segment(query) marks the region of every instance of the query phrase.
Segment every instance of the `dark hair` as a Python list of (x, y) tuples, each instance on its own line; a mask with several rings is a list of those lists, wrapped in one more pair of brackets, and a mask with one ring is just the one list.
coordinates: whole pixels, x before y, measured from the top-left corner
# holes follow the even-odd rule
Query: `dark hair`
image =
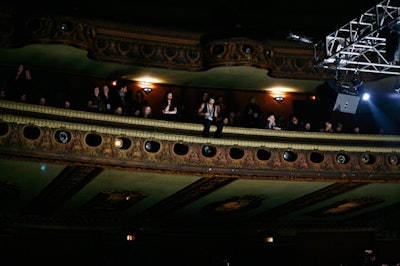
[(211, 93), (211, 95), (209, 92), (207, 99), (208, 102), (210, 99), (214, 99), (215, 100), (216, 99), (215, 95)]

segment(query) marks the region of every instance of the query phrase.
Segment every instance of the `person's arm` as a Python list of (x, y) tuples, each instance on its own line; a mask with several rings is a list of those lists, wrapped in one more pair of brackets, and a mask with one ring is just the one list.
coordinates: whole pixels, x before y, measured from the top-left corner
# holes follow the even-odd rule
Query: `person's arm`
[(177, 114), (177, 107), (174, 107), (172, 111), (168, 111), (168, 114)]
[(215, 119), (217, 120), (219, 117), (220, 110), (220, 106), (219, 105), (215, 105), (214, 116)]
[(199, 108), (197, 113), (198, 113), (199, 116), (205, 116), (206, 114), (201, 111), (204, 109), (205, 103), (202, 103)]
[(96, 110), (97, 109), (97, 105), (94, 105), (92, 100), (88, 100), (87, 107), (89, 110)]

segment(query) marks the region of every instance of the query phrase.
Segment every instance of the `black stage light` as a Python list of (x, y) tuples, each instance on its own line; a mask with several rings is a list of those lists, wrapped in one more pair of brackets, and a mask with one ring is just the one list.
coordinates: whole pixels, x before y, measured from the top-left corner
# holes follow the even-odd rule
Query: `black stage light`
[(284, 152), (283, 156), (284, 160), (289, 162), (293, 162), (297, 159), (297, 155), (292, 151), (287, 150), (287, 151)]
[(203, 156), (207, 157), (211, 157), (215, 156), (216, 152), (216, 148), (211, 146), (205, 146), (202, 148), (202, 152)]
[(158, 152), (160, 148), (160, 143), (159, 143), (155, 141), (148, 141), (145, 143), (145, 147), (146, 151), (154, 153)]
[(348, 157), (344, 154), (338, 154), (336, 158), (337, 162), (337, 163), (342, 164), (346, 164), (348, 161)]

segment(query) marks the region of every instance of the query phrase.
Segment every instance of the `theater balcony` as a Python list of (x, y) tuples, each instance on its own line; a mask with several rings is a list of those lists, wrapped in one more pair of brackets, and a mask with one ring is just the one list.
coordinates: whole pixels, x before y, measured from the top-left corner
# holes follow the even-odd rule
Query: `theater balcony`
[(219, 139), (201, 137), (202, 125), (92, 113), (4, 101), (0, 101), (1, 116), (0, 144), (3, 198), (8, 206), (3, 211), (3, 221), (10, 226), (42, 223), (63, 226), (138, 227), (145, 227), (149, 231), (162, 229), (171, 232), (237, 232), (253, 235), (264, 230), (285, 230), (286, 234), (293, 235), (299, 230), (332, 230), (355, 229), (373, 230), (380, 234), (389, 228), (398, 230), (400, 137), (396, 136), (342, 134), (311, 132), (312, 133), (225, 127), (223, 137)]

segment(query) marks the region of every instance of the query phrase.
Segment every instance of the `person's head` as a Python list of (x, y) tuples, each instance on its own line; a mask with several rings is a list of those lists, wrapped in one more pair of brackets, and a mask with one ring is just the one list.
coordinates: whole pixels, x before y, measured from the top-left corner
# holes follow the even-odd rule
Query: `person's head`
[(136, 91), (136, 97), (138, 100), (142, 100), (144, 96), (143, 92), (141, 90), (137, 90), (139, 91)]
[(273, 122), (275, 121), (275, 114), (272, 112), (271, 112), (267, 114), (267, 119), (268, 121)]
[(173, 93), (171, 92), (167, 92), (165, 95), (165, 99), (168, 100), (172, 100), (173, 98)]
[(310, 122), (306, 122), (305, 124), (305, 128), (307, 131), (311, 130), (311, 123)]
[(100, 91), (100, 88), (97, 86), (93, 88), (93, 91), (94, 95), (97, 95), (95, 96), (99, 95)]
[(250, 103), (255, 104), (256, 103), (256, 99), (255, 96), (251, 96), (250, 99)]
[(41, 105), (46, 105), (46, 98), (44, 97), (40, 97), (38, 101), (38, 104)]
[(114, 114), (118, 115), (122, 115), (123, 113), (122, 107), (117, 107), (116, 109), (115, 107)]
[(203, 101), (206, 101), (208, 98), (208, 92), (203, 92), (202, 97)]
[(293, 124), (298, 124), (298, 117), (296, 116), (292, 116), (292, 119), (291, 120)]
[(209, 94), (207, 101), (207, 103), (212, 104), (216, 103), (215, 102), (215, 96), (213, 94)]
[(119, 89), (119, 93), (125, 94), (127, 91), (127, 85), (121, 85)]
[(332, 123), (329, 121), (325, 121), (325, 128), (326, 130), (331, 129), (332, 129)]
[(23, 64), (19, 64), (18, 66), (17, 64), (17, 73), (20, 74), (22, 73), (24, 69), (24, 65)]
[(25, 78), (27, 79), (31, 79), (31, 71), (29, 69), (25, 69), (24, 74), (25, 72)]
[(148, 106), (144, 106), (142, 111), (145, 117), (149, 116), (150, 114), (151, 116), (152, 111), (151, 107), (147, 105)]
[(103, 87), (103, 92), (106, 94), (108, 94), (109, 90), (109, 86), (106, 84), (104, 84)]

